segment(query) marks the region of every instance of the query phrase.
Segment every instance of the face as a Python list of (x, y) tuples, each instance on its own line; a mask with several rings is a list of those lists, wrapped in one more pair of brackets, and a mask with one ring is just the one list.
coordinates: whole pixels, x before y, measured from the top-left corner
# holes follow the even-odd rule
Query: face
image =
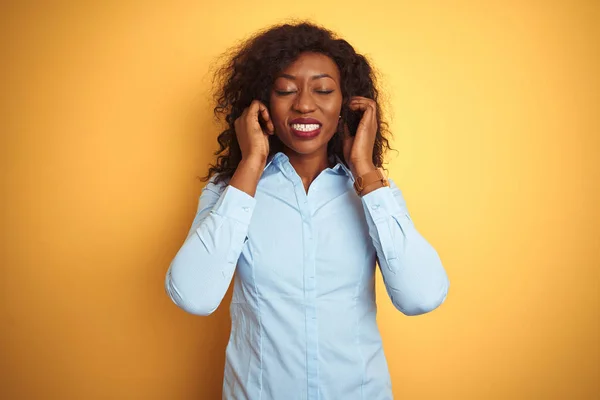
[(270, 113), (275, 129), (275, 133), (288, 150), (302, 155), (317, 154), (322, 153), (326, 155), (327, 144), (337, 130), (342, 103), (342, 98), (339, 69), (333, 60), (325, 55), (317, 53), (302, 53), (298, 59), (286, 68), (276, 77), (270, 97)]

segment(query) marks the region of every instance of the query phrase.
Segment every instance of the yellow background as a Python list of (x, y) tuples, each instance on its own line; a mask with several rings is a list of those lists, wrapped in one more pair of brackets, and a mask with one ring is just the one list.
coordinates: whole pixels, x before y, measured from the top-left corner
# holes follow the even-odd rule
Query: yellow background
[(217, 127), (212, 123), (208, 94), (210, 65), (223, 50), (256, 30), (289, 17), (309, 18), (339, 32), (377, 65), (390, 106), (395, 152), (390, 153), (388, 169), (403, 191), (418, 229), (438, 249), (452, 282), (447, 302), (432, 314), (411, 318), (397, 313), (379, 285), (379, 321), (397, 399), (600, 399), (600, 188), (600, 81), (600, 7), (598, 1), (347, 1), (257, 2), (236, 0), (227, 2), (11, 2), (2, 2), (1, 172), (1, 295), (0, 399), (219, 399), (228, 329), (228, 296), (216, 314), (203, 318), (185, 314), (170, 302), (163, 290), (164, 273), (191, 225), (202, 184), (196, 177), (204, 174), (216, 145)]

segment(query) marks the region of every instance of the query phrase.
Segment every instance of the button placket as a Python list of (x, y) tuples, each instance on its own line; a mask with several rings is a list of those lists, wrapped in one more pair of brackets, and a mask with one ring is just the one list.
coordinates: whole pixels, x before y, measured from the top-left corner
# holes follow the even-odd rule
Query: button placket
[(314, 399), (318, 398), (319, 377), (318, 370), (318, 321), (315, 301), (316, 297), (316, 281), (315, 276), (316, 272), (315, 257), (314, 253), (315, 249), (315, 244), (313, 239), (311, 209), (311, 203), (305, 190), (303, 184), (299, 183), (295, 187), (298, 200), (298, 205), (302, 220), (301, 223), (303, 234), (303, 249), (304, 285), (306, 305), (305, 312), (305, 320), (307, 331), (307, 352), (308, 356), (307, 360), (308, 378), (308, 399)]

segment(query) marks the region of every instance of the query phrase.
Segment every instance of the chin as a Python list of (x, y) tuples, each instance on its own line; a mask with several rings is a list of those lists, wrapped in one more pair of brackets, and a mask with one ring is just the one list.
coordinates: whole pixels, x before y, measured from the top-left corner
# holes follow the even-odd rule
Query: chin
[(326, 143), (294, 143), (290, 146), (288, 146), (290, 149), (299, 154), (308, 155), (316, 152), (328, 144)]
[(331, 138), (324, 140), (326, 138), (320, 136), (313, 139), (307, 140), (297, 139), (291, 135), (284, 138), (280, 137), (280, 140), (284, 145), (286, 147), (298, 154), (307, 155), (314, 153), (320, 150), (324, 147), (327, 147), (328, 143)]

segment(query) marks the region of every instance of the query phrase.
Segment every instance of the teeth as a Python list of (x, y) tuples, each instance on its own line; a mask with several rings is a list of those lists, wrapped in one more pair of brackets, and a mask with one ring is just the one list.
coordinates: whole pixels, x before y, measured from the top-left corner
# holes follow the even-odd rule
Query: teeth
[(308, 132), (313, 131), (318, 129), (320, 125), (318, 124), (291, 124), (292, 128), (299, 131), (303, 131)]

